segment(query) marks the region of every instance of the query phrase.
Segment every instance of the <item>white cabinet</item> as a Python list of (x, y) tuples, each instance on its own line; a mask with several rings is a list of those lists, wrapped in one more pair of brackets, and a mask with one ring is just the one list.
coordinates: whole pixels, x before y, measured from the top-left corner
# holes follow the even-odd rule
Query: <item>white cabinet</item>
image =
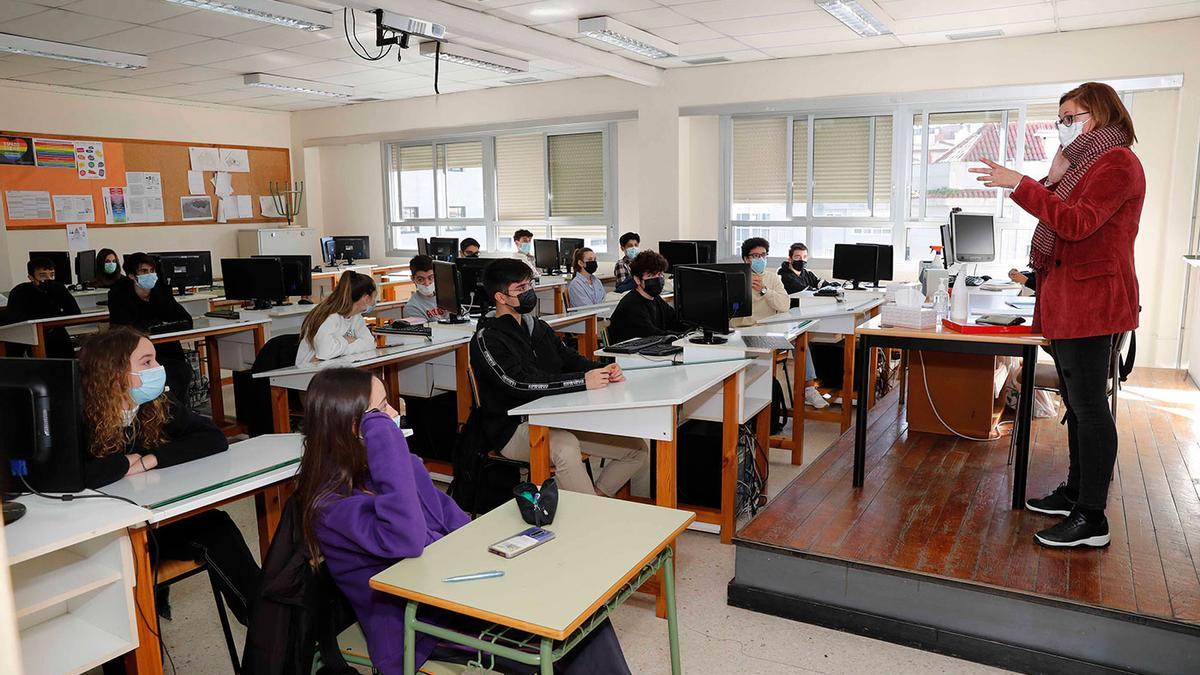
[(319, 261), (319, 236), (312, 228), (259, 228), (261, 229), (238, 230), (238, 250), (240, 256), (245, 257), (256, 255), (308, 255)]

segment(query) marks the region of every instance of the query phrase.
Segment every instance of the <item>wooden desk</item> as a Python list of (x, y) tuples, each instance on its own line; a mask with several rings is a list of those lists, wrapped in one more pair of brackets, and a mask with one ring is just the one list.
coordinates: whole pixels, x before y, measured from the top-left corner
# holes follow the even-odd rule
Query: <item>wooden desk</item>
[[(404, 674), (415, 674), (415, 644), (417, 631), (539, 667), (543, 675), (554, 673), (553, 662), (566, 653), (658, 570), (663, 579), (659, 596), (668, 624), (671, 672), (676, 675), (682, 672), (678, 641), (672, 544), (695, 516), (688, 512), (562, 491), (554, 523), (547, 527), (557, 538), (517, 558), (507, 559), (488, 553), (487, 546), (527, 528), (511, 500), (424, 549), (420, 556), (403, 560), (370, 579), (371, 588), (408, 600), (406, 608)], [(426, 604), (540, 637), (540, 652), (533, 654), (447, 630), (415, 618), (420, 604)], [(488, 569), (504, 570), (504, 577), (464, 583), (444, 583), (444, 577)]]
[[(737, 446), (739, 425), (769, 409), (769, 400), (748, 400), (742, 395), (744, 371), (754, 363), (750, 358), (716, 362), (625, 370), (627, 381), (598, 389), (547, 396), (511, 409), (508, 414), (528, 416), (531, 448), (530, 463), (531, 482), (539, 484), (550, 476), (549, 428), (595, 432), (657, 441), (655, 504), (672, 508), (677, 505), (676, 474), (677, 433), (680, 420), (689, 418), (710, 419), (722, 422), (721, 506), (718, 510), (695, 508), (699, 520), (719, 524), (721, 542), (731, 543), (735, 520), (736, 483), (738, 467)], [(761, 416), (760, 425), (768, 420)]]
[[(858, 328), (857, 381), (860, 392), (866, 392), (870, 385), (869, 370), (866, 366), (867, 360), (876, 348), (890, 348), (1021, 357), (1023, 361), (1021, 388), (1014, 429), (1015, 444), (1014, 474), (1012, 507), (1017, 510), (1024, 506), (1032, 414), (1032, 402), (1038, 349), (1045, 341), (1041, 335), (1021, 334), (965, 334), (943, 329), (940, 325), (933, 329), (916, 329), (893, 327), (881, 327), (881, 319), (877, 317)], [(866, 451), (867, 420), (866, 407), (860, 405), (856, 418), (853, 478), (853, 487), (861, 487), (864, 482)]]
[(106, 309), (82, 314), (40, 319), (33, 319), (0, 326), (0, 357), (7, 355), (5, 342), (30, 345), (34, 358), (46, 358), (46, 331), (60, 327), (108, 323), (109, 313)]
[(601, 304), (593, 307), (549, 316), (541, 317), (554, 331), (561, 333), (572, 333), (579, 336), (579, 353), (587, 358), (593, 359), (599, 347), (598, 340), (598, 322), (597, 315), (605, 310), (612, 311)]
[[(125, 478), (105, 488), (105, 492), (130, 499), (150, 510), (149, 527), (166, 525), (250, 496), (255, 497), (258, 520), (260, 554), (264, 560), (272, 537), (279, 523), (283, 504), (289, 491), (286, 486), (295, 476), (302, 453), (302, 437), (298, 434), (261, 436), (231, 445), (227, 451), (180, 465), (151, 471)], [(137, 581), (135, 593), (139, 614), (137, 627), (139, 647), (125, 658), (127, 670), (136, 675), (160, 675), (163, 671), (161, 645), (156, 626), (146, 623), (157, 619), (154, 589), (154, 572), (151, 562), (147, 525), (129, 530)]]
[(548, 275), (537, 279), (534, 283), (534, 290), (539, 296), (539, 302), (546, 291), (550, 291), (552, 295), (553, 314), (563, 314), (566, 308), (565, 293), (569, 281), (561, 275)]

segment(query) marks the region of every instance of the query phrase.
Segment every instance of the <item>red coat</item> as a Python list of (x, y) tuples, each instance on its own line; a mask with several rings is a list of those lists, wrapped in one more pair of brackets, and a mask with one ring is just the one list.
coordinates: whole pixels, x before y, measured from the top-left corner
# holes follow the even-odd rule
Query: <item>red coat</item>
[(1118, 333), (1136, 329), (1139, 317), (1139, 291), (1134, 259), (1134, 245), (1145, 195), (1145, 177), (1140, 162), (1130, 148), (1118, 147), (1107, 151), (1087, 170), (1065, 202), (1035, 180), (1025, 176), (1011, 196), (1014, 202), (1054, 230), (1057, 236), (1050, 269), (1037, 271), (1037, 296), (1032, 329), (1050, 339), (1068, 339)]

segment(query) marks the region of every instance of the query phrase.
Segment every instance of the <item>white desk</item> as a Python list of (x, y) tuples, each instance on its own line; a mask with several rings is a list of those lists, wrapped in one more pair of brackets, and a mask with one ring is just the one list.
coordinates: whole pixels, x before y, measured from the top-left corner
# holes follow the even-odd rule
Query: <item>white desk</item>
[(71, 293), (82, 312), (103, 308), (98, 303), (107, 301), (108, 288), (101, 288), (78, 291), (71, 291)]
[[(677, 427), (681, 419), (707, 419), (722, 422), (722, 452), (721, 507), (717, 510), (696, 508), (697, 519), (719, 525), (722, 543), (730, 543), (735, 523), (735, 492), (738, 467), (737, 447), (739, 412), (753, 415), (756, 402), (746, 401), (739, 407), (745, 371), (754, 364), (752, 359), (737, 360), (626, 371), (626, 381), (598, 389), (547, 396), (509, 410), (510, 415), (528, 416), (531, 444), (530, 479), (538, 485), (550, 475), (549, 428), (602, 433), (657, 441), (656, 504), (673, 508), (677, 505), (676, 482)], [(757, 411), (769, 410), (769, 394)], [(770, 420), (760, 413), (759, 430)], [(720, 401), (719, 413), (714, 415), (713, 400)]]
[[(317, 304), (297, 304), (275, 307), (268, 310), (259, 310), (239, 309), (240, 320), (263, 320), (267, 322), (264, 329), (264, 341), (280, 335), (299, 334), (304, 320)], [(247, 370), (252, 367), (261, 345), (256, 344), (255, 336), (247, 331), (223, 336), (217, 341), (220, 352), (220, 360), (224, 367), (233, 370)]]
[(45, 334), (47, 330), (58, 327), (80, 326), (92, 324), (103, 324), (108, 322), (109, 314), (107, 310), (100, 310), (73, 315), (27, 320), (0, 326), (0, 356), (5, 356), (6, 350), (3, 343), (8, 342), (32, 346), (33, 357), (46, 358), (46, 343)]

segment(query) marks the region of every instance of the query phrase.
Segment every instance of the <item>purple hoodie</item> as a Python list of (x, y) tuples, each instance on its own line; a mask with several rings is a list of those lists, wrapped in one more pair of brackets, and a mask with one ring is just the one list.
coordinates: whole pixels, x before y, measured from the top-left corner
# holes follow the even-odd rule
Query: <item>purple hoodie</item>
[[(470, 519), (451, 498), (436, 488), (421, 460), (411, 454), (402, 432), (386, 414), (376, 412), (363, 416), (362, 427), (370, 475), (366, 491), (355, 491), (344, 497), (328, 497), (321, 506), (315, 533), (329, 571), (353, 607), (365, 635), (372, 663), (383, 674), (402, 672), (404, 646), (403, 629), (405, 600), (369, 588), (368, 582), (371, 577), (400, 560), (421, 555), (425, 547), (467, 523)], [(416, 660), (418, 667), (428, 658), (436, 643), (435, 638), (424, 636), (417, 639)]]

